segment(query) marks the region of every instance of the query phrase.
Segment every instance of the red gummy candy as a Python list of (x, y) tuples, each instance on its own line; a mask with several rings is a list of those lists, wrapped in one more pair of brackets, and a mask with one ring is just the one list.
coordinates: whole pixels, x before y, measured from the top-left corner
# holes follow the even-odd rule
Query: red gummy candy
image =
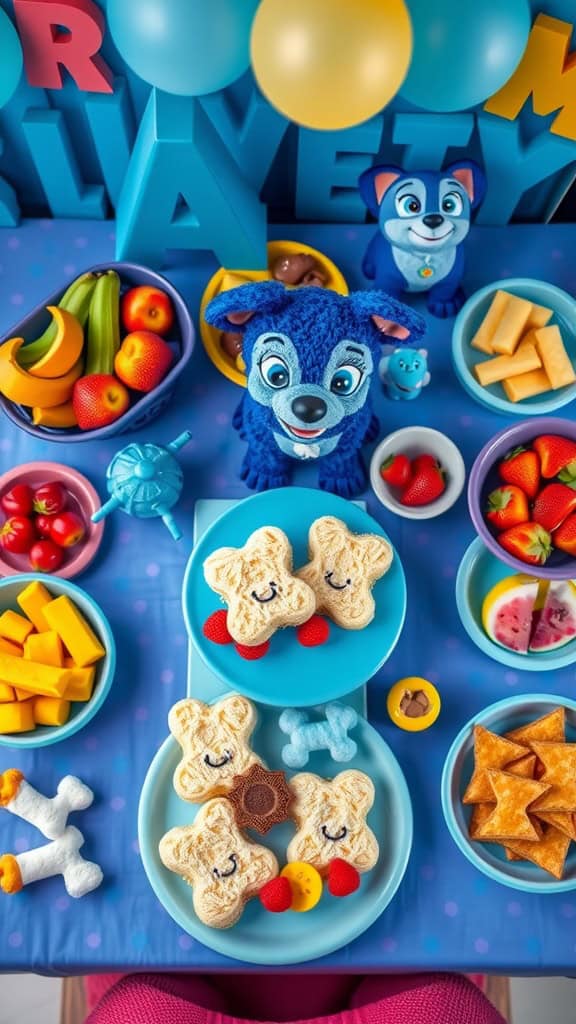
[(224, 645), (231, 643), (233, 639), (228, 630), (227, 625), (227, 613), (225, 609), (221, 609), (210, 615), (204, 623), (203, 628), (203, 634), (208, 640), (217, 644)]
[(264, 643), (253, 646), (249, 646), (235, 643), (235, 649), (239, 655), (246, 660), (257, 660), (263, 657), (268, 652), (270, 645), (269, 641), (265, 641)]
[(302, 625), (297, 628), (297, 638), (301, 645), (308, 647), (313, 647), (322, 645), (328, 640), (330, 629), (328, 621), (320, 616), (315, 614)]
[(334, 858), (330, 864), (328, 874), (328, 889), (331, 895), (338, 897), (345, 897), (353, 893), (359, 888), (360, 882), (360, 876), (357, 870), (351, 865), (341, 858)]
[(275, 913), (282, 913), (290, 909), (293, 899), (292, 887), (288, 878), (281, 876), (277, 876), (269, 881), (259, 892), (259, 897), (262, 904), (266, 910)]

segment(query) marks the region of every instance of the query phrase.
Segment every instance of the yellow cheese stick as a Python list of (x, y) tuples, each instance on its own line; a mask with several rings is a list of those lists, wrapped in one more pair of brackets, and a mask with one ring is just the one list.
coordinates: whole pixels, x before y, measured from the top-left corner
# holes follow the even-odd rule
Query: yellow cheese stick
[(44, 606), (54, 599), (43, 584), (38, 581), (34, 581), (25, 588), (20, 593), (17, 598), (17, 603), (39, 633), (43, 632), (49, 629), (48, 625), (43, 616), (42, 610)]
[(535, 304), (532, 304), (532, 309), (527, 321), (525, 330), (529, 330), (546, 326), (553, 315), (553, 310), (543, 306)]
[(0, 617), (0, 636), (1, 636), (16, 644), (22, 644), (32, 632), (34, 628), (33, 624), (26, 618), (11, 610), (6, 610)]
[(492, 338), (506, 306), (510, 294), (502, 290), (498, 290), (495, 294), (487, 313), (481, 323), (470, 343), (472, 347), (489, 355), (493, 354), (492, 343)]
[(550, 391), (550, 382), (543, 368), (534, 370), (502, 381), (502, 385), (509, 401), (516, 402), (542, 394)]
[(513, 354), (525, 330), (528, 318), (532, 310), (532, 303), (527, 300), (511, 294), (492, 338), (492, 348), (494, 353), (508, 355)]
[(0, 652), (0, 679), (9, 684), (28, 691), (33, 694), (61, 697), (70, 681), (71, 673), (68, 669), (42, 665), (22, 658)]
[(33, 710), (33, 700), (21, 703), (8, 703), (0, 705), (0, 733), (4, 734), (19, 733), (31, 731), (35, 730), (35, 724)]
[(53, 726), (57, 727), (64, 725), (68, 720), (70, 713), (70, 702), (65, 699), (42, 696), (38, 696), (33, 699), (33, 714), (36, 725)]
[(60, 638), (56, 632), (48, 630), (42, 633), (34, 634), (28, 637), (24, 646), (24, 657), (29, 660), (42, 664), (57, 667), (62, 667), (64, 663), (64, 655), (62, 643)]
[(72, 674), (72, 678), (65, 692), (64, 697), (68, 700), (76, 702), (86, 702), (90, 700), (93, 692), (95, 677), (95, 667), (91, 666), (84, 668), (77, 667), (71, 658), (65, 658), (65, 667), (70, 668)]
[(51, 628), (57, 632), (77, 666), (84, 667), (92, 664), (105, 656), (106, 651), (95, 633), (78, 608), (66, 595), (62, 595), (44, 608), (43, 613)]
[(15, 693), (13, 688), (8, 684), (0, 681), (0, 703), (14, 702), (16, 698), (15, 697)]
[(487, 386), (541, 367), (541, 360), (534, 346), (528, 345), (519, 352), (512, 356), (500, 356), (474, 365), (474, 371), (479, 382), (483, 386)]
[(539, 329), (535, 332), (536, 348), (541, 359), (542, 365), (549, 379), (552, 389), (557, 389), (573, 383), (576, 379), (576, 375), (573, 366), (567, 353), (558, 326), (554, 325)]

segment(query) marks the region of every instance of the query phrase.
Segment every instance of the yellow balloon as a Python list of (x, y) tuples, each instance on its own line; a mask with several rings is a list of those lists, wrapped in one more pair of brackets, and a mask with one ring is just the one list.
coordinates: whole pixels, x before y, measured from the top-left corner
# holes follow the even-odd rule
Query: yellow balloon
[(408, 71), (412, 50), (412, 32), (410, 18), (403, 0), (262, 0), (254, 19), (251, 40), (251, 54), (253, 69), (260, 88), (270, 103), (286, 117), (303, 126), (314, 129), (335, 130), (351, 127), (375, 115), (396, 95)]

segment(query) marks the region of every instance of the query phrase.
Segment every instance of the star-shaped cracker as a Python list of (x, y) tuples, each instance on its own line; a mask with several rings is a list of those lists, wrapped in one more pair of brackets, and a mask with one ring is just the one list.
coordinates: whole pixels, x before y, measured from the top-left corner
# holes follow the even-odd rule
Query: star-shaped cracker
[(480, 725), (475, 725), (474, 730), (474, 752), (475, 764), (474, 771), (463, 797), (463, 804), (494, 802), (494, 793), (487, 774), (488, 769), (501, 769), (526, 755), (526, 748), (491, 732)]
[[(495, 798), (492, 803), (481, 803), (473, 805), (469, 823), (469, 835), (472, 840), (483, 841), (481, 833), (482, 827), (496, 808)], [(536, 754), (527, 754), (517, 761), (512, 763), (507, 769), (508, 772), (521, 778), (525, 778), (532, 779), (536, 762)]]
[(539, 718), (505, 734), (506, 738), (513, 742), (527, 746), (531, 746), (532, 742), (554, 742), (563, 743), (565, 739), (565, 709), (561, 707)]
[(478, 838), (486, 840), (503, 840), (518, 839), (535, 841), (539, 839), (541, 832), (538, 826), (529, 818), (528, 811), (531, 804), (549, 790), (546, 784), (529, 779), (523, 779), (510, 773), (497, 770), (489, 769), (487, 774), (496, 802), (496, 807), (490, 816), (478, 830)]
[(542, 868), (558, 879), (562, 879), (564, 866), (570, 843), (570, 838), (553, 827), (549, 827), (539, 842), (510, 841), (509, 846), (512, 853), (516, 858), (528, 860)]
[(535, 809), (533, 814), (541, 821), (552, 826), (565, 835), (571, 840), (576, 841), (576, 814), (565, 812), (549, 812), (539, 811)]
[(571, 812), (576, 812), (576, 744), (532, 742), (531, 746), (544, 768), (542, 781), (550, 786), (549, 792), (540, 799), (534, 811)]

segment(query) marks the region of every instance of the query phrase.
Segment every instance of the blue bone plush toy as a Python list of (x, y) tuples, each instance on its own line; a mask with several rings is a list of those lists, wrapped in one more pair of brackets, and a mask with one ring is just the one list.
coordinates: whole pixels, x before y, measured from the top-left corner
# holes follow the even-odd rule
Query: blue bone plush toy
[(385, 354), (380, 361), (378, 369), (379, 376), (385, 388), (388, 397), (394, 400), (412, 400), (418, 397), (422, 391), (430, 382), (431, 376), (428, 370), (426, 349), (411, 350), (404, 348), (396, 348), (389, 354)]
[(346, 762), (352, 759), (357, 751), (357, 743), (348, 736), (348, 730), (356, 726), (358, 721), (358, 715), (352, 707), (333, 703), (325, 706), (325, 721), (310, 722), (307, 712), (291, 709), (284, 710), (279, 719), (279, 726), (282, 731), (290, 736), (290, 742), (282, 750), (282, 759), (287, 766), (293, 769), (303, 768), (308, 762), (310, 752), (327, 749), (335, 762)]
[(425, 321), (418, 313), (387, 295), (378, 291), (357, 292), (344, 297), (328, 289), (313, 287), (287, 289), (277, 281), (266, 281), (242, 286), (219, 294), (205, 309), (206, 321), (222, 331), (239, 331), (244, 333), (242, 353), (246, 365), (247, 389), (232, 422), (248, 445), (240, 475), (250, 489), (260, 490), (289, 485), (291, 460), (319, 459), (319, 487), (349, 498), (365, 489), (366, 475), (360, 455), (361, 445), (376, 438), (379, 424), (373, 413), (369, 390), (371, 379), (382, 352), (382, 344), (394, 339), (418, 341), (425, 333)]
[(481, 203), (485, 190), (485, 177), (480, 167), (471, 161), (460, 161), (441, 171), (406, 172), (395, 166), (376, 166), (363, 173), (359, 179), (359, 190), (365, 204), (378, 221), (378, 231), (368, 246), (363, 263), (363, 273), (375, 282), (376, 287), (396, 296), (406, 292), (428, 292), (427, 303), (429, 312), (438, 317), (453, 316), (465, 302), (461, 284), (464, 267), (463, 242), (469, 231), (471, 212)]

